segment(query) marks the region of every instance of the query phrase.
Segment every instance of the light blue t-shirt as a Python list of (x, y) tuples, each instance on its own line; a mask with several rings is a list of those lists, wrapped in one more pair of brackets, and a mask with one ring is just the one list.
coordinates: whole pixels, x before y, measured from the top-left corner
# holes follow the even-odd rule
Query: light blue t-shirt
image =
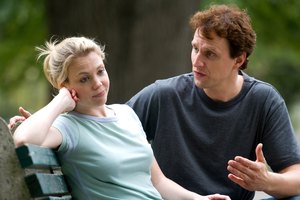
[(85, 115), (75, 112), (60, 115), (55, 121), (53, 126), (61, 132), (63, 140), (58, 152), (61, 161), (63, 173), (65, 174), (72, 190), (72, 195), (74, 199), (89, 199), (93, 200), (98, 199), (104, 200), (119, 199), (142, 200), (150, 199), (148, 200), (163, 199), (152, 184), (150, 171), (153, 159), (153, 153), (151, 147), (147, 142), (145, 134), (138, 118), (134, 112), (129, 106), (116, 104), (107, 106), (115, 112), (115, 117), (101, 118), (89, 115)]

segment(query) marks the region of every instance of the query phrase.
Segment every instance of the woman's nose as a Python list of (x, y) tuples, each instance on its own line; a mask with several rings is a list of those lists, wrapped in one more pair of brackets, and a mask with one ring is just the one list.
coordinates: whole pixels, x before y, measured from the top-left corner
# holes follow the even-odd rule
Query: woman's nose
[(97, 88), (103, 85), (102, 82), (101, 78), (98, 77), (94, 79), (94, 88)]

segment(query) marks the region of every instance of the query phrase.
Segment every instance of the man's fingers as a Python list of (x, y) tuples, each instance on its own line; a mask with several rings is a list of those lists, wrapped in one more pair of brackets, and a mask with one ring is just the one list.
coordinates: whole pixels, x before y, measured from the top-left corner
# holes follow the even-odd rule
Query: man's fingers
[(256, 148), (255, 153), (256, 151), (256, 161), (261, 162), (266, 164), (266, 161), (264, 156), (263, 151), (262, 149), (263, 145), (262, 143), (259, 143)]

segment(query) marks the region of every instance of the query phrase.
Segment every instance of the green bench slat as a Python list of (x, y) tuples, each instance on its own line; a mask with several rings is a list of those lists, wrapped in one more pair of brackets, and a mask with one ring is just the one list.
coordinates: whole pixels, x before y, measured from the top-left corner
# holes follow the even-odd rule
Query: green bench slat
[[(57, 157), (57, 155), (53, 149), (43, 147), (31, 144), (27, 144), (16, 148), (16, 153), (19, 160), (22, 168), (27, 169), (33, 169), (34, 173), (25, 176), (25, 181), (32, 197), (41, 200), (71, 200), (72, 198), (70, 195), (69, 189), (63, 174), (58, 173), (60, 169), (60, 163)], [(40, 173), (40, 169), (47, 169), (45, 173)], [(53, 173), (55, 169), (58, 170), (56, 173)]]
[(53, 196), (57, 195), (61, 196), (69, 193), (68, 187), (67, 186), (63, 175), (54, 174), (36, 173), (25, 177), (25, 180), (29, 189), (30, 193), (33, 197)]
[(57, 158), (55, 151), (49, 148), (42, 147), (35, 145), (31, 144), (27, 144), (20, 147), (16, 148), (16, 152), (21, 164), (22, 168), (42, 168), (59, 167), (60, 165), (59, 161)]
[(73, 198), (70, 196), (59, 197), (55, 197), (49, 196), (51, 197), (42, 198), (38, 200), (70, 200)]

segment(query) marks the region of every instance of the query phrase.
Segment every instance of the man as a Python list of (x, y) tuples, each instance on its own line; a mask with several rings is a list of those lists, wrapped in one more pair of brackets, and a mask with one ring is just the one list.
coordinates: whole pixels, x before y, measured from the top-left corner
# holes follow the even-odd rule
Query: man
[[(182, 75), (164, 80), (159, 80), (145, 88), (127, 102), (133, 108), (140, 118), (149, 140), (152, 140), (152, 146), (157, 160), (162, 170), (166, 176), (190, 190), (201, 194), (220, 193), (229, 195), (233, 200), (252, 199), (255, 191), (263, 191), (276, 198), (300, 195), (300, 152), (293, 130), (285, 103), (279, 93), (270, 85), (249, 76), (242, 71), (247, 67), (249, 57), (254, 49), (256, 41), (256, 34), (252, 28), (248, 14), (234, 6), (218, 5), (197, 13), (191, 18), (190, 24), (194, 32), (191, 55), (192, 67), (192, 73)], [(268, 164), (272, 170), (268, 170)]]

